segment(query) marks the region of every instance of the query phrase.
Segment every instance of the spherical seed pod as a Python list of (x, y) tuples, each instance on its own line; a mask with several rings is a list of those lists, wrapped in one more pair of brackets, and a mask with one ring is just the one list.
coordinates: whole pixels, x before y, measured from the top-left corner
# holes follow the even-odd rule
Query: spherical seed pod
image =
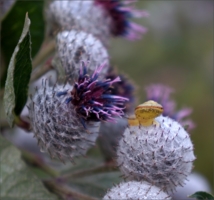
[(109, 38), (111, 35), (116, 36), (122, 36), (130, 40), (140, 39), (142, 34), (144, 34), (147, 30), (146, 28), (139, 25), (133, 22), (131, 22), (131, 18), (137, 18), (149, 16), (147, 12), (140, 10), (134, 8), (134, 5), (128, 5), (133, 3), (134, 1), (109, 0), (105, 1), (101, 0), (81, 1), (69, 0), (71, 1), (52, 1), (47, 10), (47, 19), (49, 26), (50, 24), (49, 32), (53, 32), (54, 29), (63, 30), (84, 30), (84, 31), (92, 34), (101, 40), (105, 46), (109, 44)]
[(80, 1), (73, 0), (68, 1), (53, 1), (49, 6), (46, 13), (47, 20), (50, 24), (50, 28), (49, 33), (57, 29), (60, 30), (82, 30), (92, 34), (106, 45), (109, 43), (110, 31), (109, 27), (111, 26), (111, 17), (105, 14), (105, 10), (104, 10), (99, 6), (95, 6), (94, 0), (88, 1), (78, 0)]
[(65, 74), (74, 82), (77, 78), (79, 74), (79, 70), (81, 66), (81, 62), (84, 61), (84, 62), (88, 62), (87, 68), (89, 76), (91, 74), (92, 74), (97, 67), (104, 63), (107, 65), (105, 67), (99, 75), (101, 79), (102, 78), (106, 75), (108, 68), (109, 64), (109, 60), (108, 53), (106, 49), (101, 42), (92, 35), (81, 31), (71, 30), (73, 31), (64, 31), (57, 34), (57, 39), (56, 46), (57, 50), (56, 57), (57, 58), (61, 61), (62, 66), (65, 70)]
[(78, 116), (75, 110), (73, 105), (66, 103), (68, 95), (57, 95), (71, 89), (73, 88), (69, 85), (66, 85), (65, 87), (57, 85), (56, 87), (43, 86), (42, 88), (38, 89), (33, 97), (31, 102), (29, 105), (29, 115), (31, 123), (32, 129), (38, 141), (38, 144), (42, 152), (47, 152), (53, 157), (57, 157), (63, 161), (66, 159), (74, 160), (72, 159), (76, 156), (85, 155), (88, 149), (94, 145), (98, 135), (99, 127), (99, 122), (85, 122), (87, 129), (85, 129)]
[(177, 186), (184, 184), (185, 179), (191, 172), (195, 158), (193, 151), (193, 145), (188, 134), (180, 124), (173, 120), (167, 117), (160, 116), (155, 119), (158, 123), (148, 126), (130, 126), (125, 130), (124, 134), (119, 143), (117, 151), (117, 163), (124, 176), (132, 180), (145, 180), (159, 187), (168, 193), (174, 191)]
[(171, 199), (169, 195), (164, 192), (159, 188), (145, 181), (140, 182), (134, 181), (128, 181), (130, 182), (125, 182), (121, 183), (110, 189), (107, 193), (103, 198), (103, 200), (111, 199), (113, 200), (118, 199), (142, 199), (147, 200), (145, 199), (152, 200), (156, 200), (154, 199), (161, 200), (169, 200)]
[(99, 123), (101, 121), (113, 122), (115, 119), (124, 115), (124, 104), (128, 99), (123, 97), (110, 94), (112, 85), (120, 80), (119, 76), (113, 80), (110, 79), (106, 80), (98, 80), (99, 74), (103, 67), (103, 65), (96, 69), (92, 75), (87, 74), (87, 67), (84, 62), (83, 62), (79, 72), (79, 76), (73, 87), (67, 84), (65, 87), (59, 86), (54, 87), (44, 86), (36, 92), (29, 106), (29, 114), (32, 128), (38, 141), (39, 145), (43, 151), (48, 151), (51, 155), (56, 156), (63, 160), (65, 158), (72, 158), (79, 155), (84, 155), (88, 149), (93, 145), (98, 135)]

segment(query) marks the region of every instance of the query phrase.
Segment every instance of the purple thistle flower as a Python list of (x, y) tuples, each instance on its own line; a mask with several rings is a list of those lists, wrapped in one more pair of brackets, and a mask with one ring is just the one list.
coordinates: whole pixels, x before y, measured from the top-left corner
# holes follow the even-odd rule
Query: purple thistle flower
[(148, 13), (144, 11), (140, 10), (138, 10), (130, 6), (125, 6), (135, 2), (135, 0), (127, 0), (122, 2), (121, 0), (94, 0), (96, 5), (101, 5), (107, 12), (112, 19), (111, 31), (112, 35), (117, 36), (123, 36), (130, 40), (133, 40), (140, 39), (142, 34), (146, 33), (147, 29), (146, 28), (135, 23), (129, 20), (133, 17), (139, 17), (137, 18), (143, 17), (147, 17)]
[(116, 78), (118, 76), (120, 77), (121, 81), (114, 84), (114, 86), (112, 89), (112, 94), (117, 95), (128, 98), (130, 100), (125, 104), (126, 106), (124, 112), (129, 113), (133, 112), (135, 108), (135, 104), (136, 100), (134, 92), (135, 92), (135, 86), (129, 78), (124, 74), (119, 74), (115, 68), (112, 67), (111, 66), (107, 72), (106, 79), (110, 79), (112, 80)]
[(151, 85), (150, 85), (145, 88), (146, 92), (146, 99), (148, 100), (152, 100), (157, 102), (163, 106), (164, 110), (162, 115), (164, 116), (168, 116), (173, 119), (181, 123), (181, 125), (186, 126), (187, 126), (189, 130), (194, 129), (195, 127), (195, 125), (191, 119), (185, 119), (192, 113), (192, 109), (190, 108), (184, 108), (178, 111), (175, 110), (176, 106), (176, 105), (175, 101), (171, 99), (171, 93), (174, 92), (173, 89), (167, 86), (160, 84), (153, 84)]
[(98, 80), (99, 74), (105, 65), (105, 63), (97, 68), (92, 75), (88, 75), (87, 65), (82, 61), (82, 66), (79, 71), (79, 77), (72, 90), (73, 91), (67, 91), (61, 92), (57, 94), (59, 96), (67, 94), (71, 96), (66, 99), (66, 103), (72, 103), (76, 112), (79, 116), (82, 121), (83, 125), (85, 121), (103, 121), (114, 122), (115, 118), (120, 117), (124, 114), (123, 110), (125, 109), (124, 103), (129, 100), (127, 98), (111, 94), (112, 85), (120, 81), (119, 76), (112, 80), (110, 79), (103, 80), (105, 81)]

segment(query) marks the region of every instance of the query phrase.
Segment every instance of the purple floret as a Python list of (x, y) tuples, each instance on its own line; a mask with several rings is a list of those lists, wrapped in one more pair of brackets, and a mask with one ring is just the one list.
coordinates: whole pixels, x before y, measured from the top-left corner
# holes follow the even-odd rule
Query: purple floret
[(136, 17), (144, 17), (149, 16), (147, 12), (135, 9), (134, 8), (130, 6), (125, 6), (132, 3), (136, 1), (130, 0), (123, 1), (119, 0), (93, 0), (95, 1), (95, 5), (99, 5), (103, 7), (106, 10), (107, 14), (111, 16), (112, 20), (111, 33), (115, 36), (123, 36), (130, 40), (133, 40), (140, 39), (142, 34), (144, 34), (147, 30), (146, 28), (130, 21), (131, 18)]
[[(64, 91), (71, 96), (66, 99), (66, 103), (72, 103), (76, 112), (80, 118), (83, 122), (87, 120), (96, 121), (105, 121), (112, 122), (116, 118), (120, 117), (124, 115), (125, 104), (128, 100), (128, 98), (123, 97), (112, 94), (112, 85), (120, 81), (119, 76), (112, 80), (111, 79), (101, 80), (98, 79), (100, 73), (105, 64), (102, 65), (96, 69), (92, 75), (88, 75), (87, 70), (87, 65), (83, 62), (79, 72), (79, 78), (75, 83), (73, 89), (70, 91)], [(62, 95), (65, 93), (61, 92), (61, 93), (57, 95)]]

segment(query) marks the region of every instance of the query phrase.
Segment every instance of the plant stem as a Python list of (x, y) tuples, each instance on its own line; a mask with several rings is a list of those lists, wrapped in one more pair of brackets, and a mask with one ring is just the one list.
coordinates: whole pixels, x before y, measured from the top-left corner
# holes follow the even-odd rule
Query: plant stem
[(75, 191), (68, 186), (61, 183), (57, 183), (57, 181), (48, 180), (44, 180), (43, 182), (46, 187), (54, 193), (58, 195), (64, 199), (70, 198), (69, 197), (73, 199), (74, 198), (81, 200), (97, 200), (99, 199), (83, 194), (79, 193), (76, 191)]
[(55, 40), (53, 40), (49, 41), (47, 43), (47, 41), (43, 43), (43, 46), (34, 59), (32, 63), (33, 69), (35, 68), (46, 60), (48, 56), (49, 56), (54, 52), (55, 48)]
[(84, 170), (80, 170), (73, 173), (63, 175), (60, 177), (64, 180), (67, 180), (71, 178), (78, 178), (91, 175), (94, 174), (103, 173), (101, 172), (106, 172), (117, 171), (117, 167), (116, 169), (115, 165), (109, 164), (103, 164), (101, 165), (90, 169)]
[(52, 177), (54, 178), (60, 175), (59, 174), (55, 169), (54, 169), (47, 165), (43, 159), (40, 156), (36, 155), (32, 154), (34, 153), (30, 153), (26, 151), (22, 150), (22, 156), (25, 161), (26, 162), (30, 165), (36, 166), (37, 167), (41, 169)]
[(30, 123), (24, 120), (21, 116), (16, 116), (18, 115), (14, 114), (14, 121), (15, 125), (16, 125), (21, 128), (28, 132), (30, 131), (30, 127), (31, 127)]

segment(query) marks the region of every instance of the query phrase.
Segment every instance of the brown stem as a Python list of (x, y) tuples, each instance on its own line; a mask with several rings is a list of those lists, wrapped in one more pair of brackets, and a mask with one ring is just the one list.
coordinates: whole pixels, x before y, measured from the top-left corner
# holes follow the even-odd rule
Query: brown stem
[(79, 193), (76, 191), (72, 189), (68, 186), (63, 184), (64, 183), (57, 183), (57, 181), (48, 180), (44, 180), (43, 182), (46, 187), (54, 193), (60, 196), (61, 198), (66, 199), (69, 197), (73, 199), (74, 197), (74, 199), (85, 200), (97, 200), (99, 199), (83, 194)]
[[(28, 132), (30, 131), (30, 123), (24, 120), (19, 116), (16, 116), (14, 113), (15, 118), (14, 122), (16, 123), (14, 124)], [(6, 119), (2, 119), (0, 122), (0, 125), (1, 129), (10, 128), (10, 126)]]
[(16, 120), (14, 120), (16, 125), (21, 128), (28, 132), (30, 131), (30, 127), (31, 127), (29, 122), (25, 121), (24, 119), (19, 116), (16, 116), (14, 113), (15, 119)]
[(50, 56), (55, 50), (55, 40), (50, 40), (52, 41), (44, 42), (43, 46), (34, 59), (32, 63), (33, 69), (35, 68), (46, 60), (48, 56)]
[(90, 169), (84, 170), (80, 170), (73, 173), (67, 174), (66, 174), (60, 177), (64, 180), (67, 180), (71, 178), (78, 178), (91, 175), (94, 174), (103, 173), (101, 172), (106, 172), (117, 171), (117, 167), (116, 169), (115, 165), (109, 164), (103, 164), (101, 165)]
[(55, 170), (46, 164), (44, 160), (39, 156), (35, 154), (27, 152), (28, 151), (22, 150), (22, 157), (25, 161), (27, 163), (30, 165), (37, 167), (41, 169), (52, 177), (55, 178), (59, 176), (59, 173)]

